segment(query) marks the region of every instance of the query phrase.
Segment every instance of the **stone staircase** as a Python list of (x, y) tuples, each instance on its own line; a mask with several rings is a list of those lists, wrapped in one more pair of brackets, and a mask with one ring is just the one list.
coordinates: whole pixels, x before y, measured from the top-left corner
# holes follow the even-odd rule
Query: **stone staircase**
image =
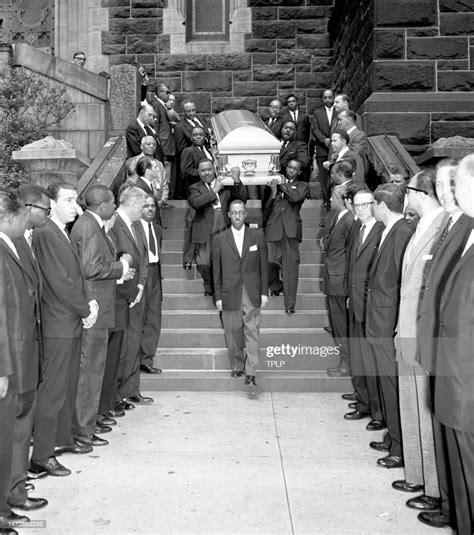
[[(195, 267), (191, 270), (183, 270), (182, 265), (182, 251), (184, 228), (185, 201), (173, 201), (174, 209), (163, 210), (162, 216), (165, 227), (162, 247), (163, 303), (163, 317), (161, 337), (154, 364), (163, 369), (163, 375), (155, 376), (141, 375), (142, 390), (186, 390), (225, 391), (243, 388), (243, 380), (230, 378), (229, 366), (223, 328), (212, 298), (204, 296), (201, 278)], [(320, 224), (325, 219), (319, 201), (306, 200), (301, 211), (304, 225), (297, 301), (295, 315), (289, 315), (284, 312), (283, 296), (269, 297), (269, 305), (262, 311), (260, 362), (257, 384), (265, 390), (278, 391), (343, 391), (351, 388), (348, 379), (328, 378), (324, 370), (329, 366), (336, 365), (339, 359), (331, 336), (322, 328), (328, 324), (324, 298), (320, 290), (320, 272), (322, 253), (317, 242), (322, 230)]]

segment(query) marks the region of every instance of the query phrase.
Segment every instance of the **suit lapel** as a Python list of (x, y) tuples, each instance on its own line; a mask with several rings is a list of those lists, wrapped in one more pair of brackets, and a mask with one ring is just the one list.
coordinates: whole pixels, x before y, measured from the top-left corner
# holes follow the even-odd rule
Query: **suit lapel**
[[(452, 287), (457, 274), (463, 266), (474, 258), (474, 244), (472, 244), (466, 252), (461, 256), (456, 264), (453, 269), (450, 275), (444, 288), (440, 305), (440, 308), (443, 308), (445, 302), (452, 291)], [(468, 287), (466, 287), (466, 291), (470, 291)], [(472, 292), (472, 285), (471, 290)]]
[(388, 245), (388, 244), (391, 240), (392, 236), (396, 231), (396, 230), (400, 224), (401, 221), (403, 221), (403, 217), (394, 224), (388, 233), (379, 249), (378, 253), (375, 259), (372, 267), (371, 272), (374, 272), (377, 268), (378, 263), (385, 249)]
[(122, 231), (135, 248), (140, 255), (138, 244), (135, 239), (125, 222), (121, 217), (119, 213), (117, 216), (117, 222), (120, 226)]
[[(3, 239), (0, 238), (0, 245), (6, 253), (15, 263), (20, 269), (23, 274), (26, 281), (29, 287), (36, 292), (37, 288), (37, 283), (34, 278), (32, 278), (30, 273), (26, 270), (21, 261), (14, 253), (9, 246), (5, 243)], [(15, 247), (16, 249), (16, 244)]]
[(367, 237), (361, 247), (359, 252), (356, 251), (356, 257), (360, 256), (361, 253), (370, 245), (371, 245), (374, 240), (379, 229), (379, 227), (378, 223), (375, 223), (369, 233)]
[[(241, 259), (238, 250), (233, 234), (232, 230), (229, 228), (227, 233), (226, 235), (226, 239), (231, 249), (235, 254), (237, 258)], [(243, 258), (244, 249), (243, 247), (242, 256)], [(244, 243), (245, 241), (245, 236), (244, 238)]]

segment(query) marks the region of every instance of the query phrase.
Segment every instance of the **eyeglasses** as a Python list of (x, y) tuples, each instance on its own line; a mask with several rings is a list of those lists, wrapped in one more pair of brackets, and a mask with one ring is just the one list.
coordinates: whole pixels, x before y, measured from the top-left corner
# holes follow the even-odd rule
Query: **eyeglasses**
[(372, 201), (373, 202), (355, 203), (353, 205), (355, 209), (365, 209), (369, 207), (371, 205), (375, 203)]
[(246, 214), (246, 212), (244, 211), (232, 211), (228, 213), (232, 216), (242, 216)]
[(407, 190), (411, 190), (423, 193), (426, 195), (428, 195), (428, 192), (425, 190), (414, 187), (409, 186), (405, 186), (406, 191)]
[(40, 206), (35, 204), (29, 203), (28, 203), (24, 205), (27, 206), (29, 206), (37, 208), (42, 210), (46, 212), (46, 215), (50, 215), (51, 211), (51, 208), (48, 208)]

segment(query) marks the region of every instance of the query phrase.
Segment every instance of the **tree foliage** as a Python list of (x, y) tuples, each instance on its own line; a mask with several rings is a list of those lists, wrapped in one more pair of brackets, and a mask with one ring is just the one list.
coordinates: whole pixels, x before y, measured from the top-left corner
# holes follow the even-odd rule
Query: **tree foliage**
[(31, 142), (44, 138), (48, 133), (49, 129), (64, 119), (74, 106), (66, 94), (66, 87), (53, 86), (50, 82), (36, 74), (21, 67), (15, 68), (4, 68), (0, 74), (0, 184), (15, 187), (26, 180), (21, 166), (12, 160), (12, 152)]

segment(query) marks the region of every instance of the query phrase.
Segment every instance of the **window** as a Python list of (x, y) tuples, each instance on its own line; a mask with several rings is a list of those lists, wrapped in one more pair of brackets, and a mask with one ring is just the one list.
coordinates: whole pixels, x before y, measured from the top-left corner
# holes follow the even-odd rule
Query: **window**
[(186, 42), (193, 41), (229, 41), (229, 0), (186, 0)]

